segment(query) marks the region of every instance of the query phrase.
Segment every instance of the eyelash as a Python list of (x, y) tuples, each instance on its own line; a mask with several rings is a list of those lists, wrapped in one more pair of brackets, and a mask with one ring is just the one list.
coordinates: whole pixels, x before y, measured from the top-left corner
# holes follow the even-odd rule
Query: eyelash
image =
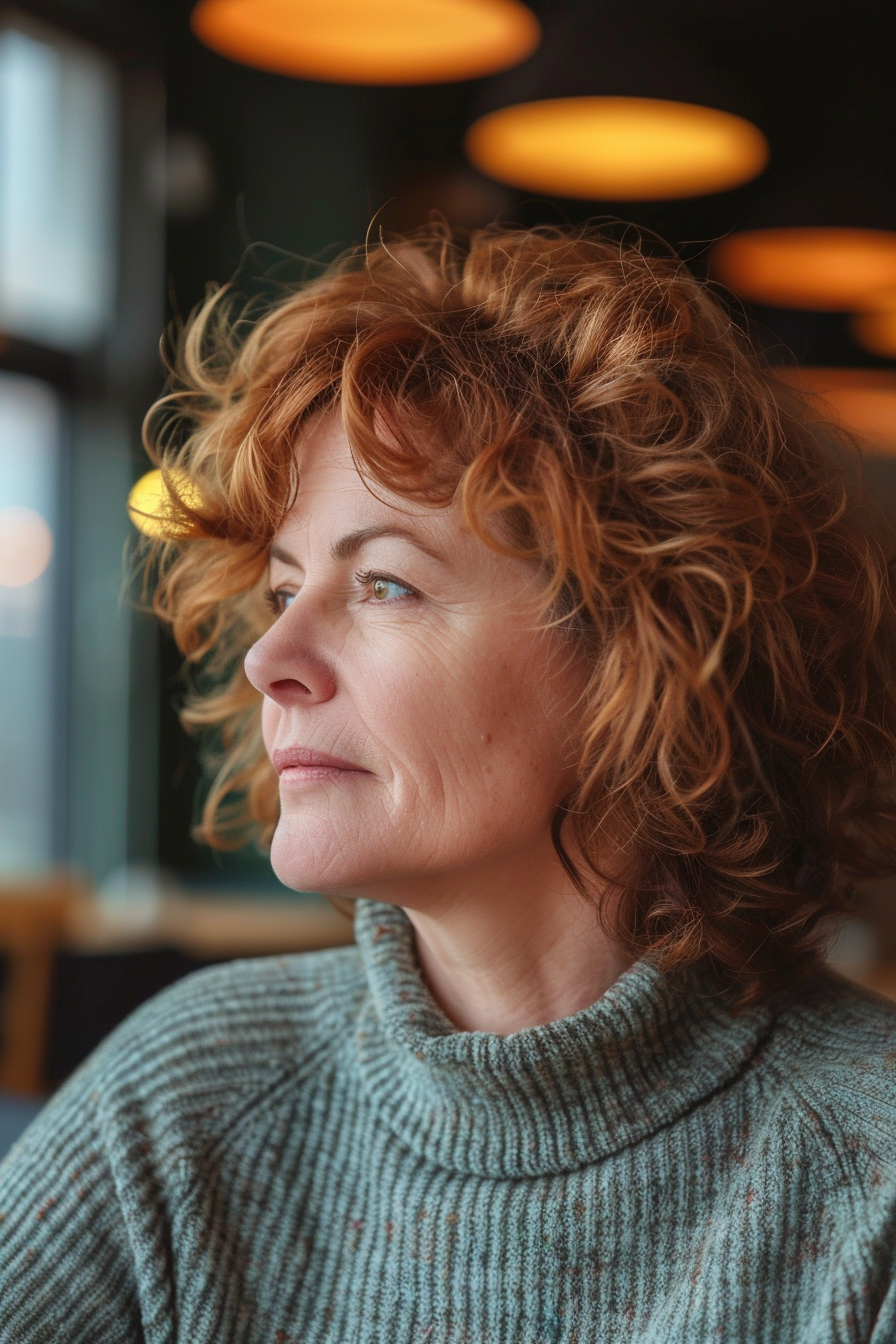
[[(370, 587), (375, 581), (380, 580), (393, 584), (405, 590), (406, 594), (412, 597), (416, 597), (417, 593), (407, 585), (387, 574), (373, 571), (360, 571), (355, 573), (354, 579), (366, 588)], [(280, 616), (285, 609), (280, 606), (279, 595), (285, 590), (277, 590), (267, 589), (264, 593), (264, 601), (271, 612), (276, 616)], [(404, 596), (375, 602), (374, 605), (386, 606), (407, 600)]]

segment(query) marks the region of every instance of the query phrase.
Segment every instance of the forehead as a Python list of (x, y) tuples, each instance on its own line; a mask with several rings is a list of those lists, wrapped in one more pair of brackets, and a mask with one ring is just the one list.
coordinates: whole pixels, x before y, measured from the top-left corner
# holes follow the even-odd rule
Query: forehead
[(465, 540), (483, 546), (464, 525), (458, 507), (434, 510), (400, 496), (379, 483), (366, 484), (355, 465), (347, 436), (337, 413), (330, 411), (314, 417), (302, 434), (296, 449), (299, 472), (299, 484), (296, 498), (277, 535), (309, 528), (315, 532), (391, 524), (398, 524), (422, 537), (460, 544)]

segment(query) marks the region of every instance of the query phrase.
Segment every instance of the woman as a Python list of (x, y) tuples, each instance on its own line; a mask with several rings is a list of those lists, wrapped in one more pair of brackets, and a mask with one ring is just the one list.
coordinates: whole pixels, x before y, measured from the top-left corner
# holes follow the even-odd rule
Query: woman
[(208, 673), (183, 712), (186, 724), (218, 728), (221, 760), (200, 833), (212, 845), (260, 837), (282, 882), (354, 904), (357, 947), (224, 966), (190, 977), (131, 1016), (50, 1102), (2, 1168), (2, 1341), (464, 1344), (891, 1341), (896, 1335), (896, 1009), (823, 968), (824, 936), (856, 876), (893, 871), (896, 624), (882, 549), (861, 528), (821, 437), (745, 346), (716, 300), (673, 260), (587, 232), (485, 229), (464, 245), (437, 229), (351, 256), (250, 326), (225, 292), (211, 297), (184, 335), (170, 393), (150, 414), (148, 442), (173, 491), (153, 601), (189, 659)]

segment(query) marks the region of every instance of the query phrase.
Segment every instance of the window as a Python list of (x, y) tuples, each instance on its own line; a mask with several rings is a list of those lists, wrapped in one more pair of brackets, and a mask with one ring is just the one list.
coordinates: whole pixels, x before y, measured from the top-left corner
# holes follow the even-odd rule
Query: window
[[(119, 74), (113, 61), (101, 51), (14, 13), (0, 20), (0, 874), (41, 870), (65, 857), (71, 827), (69, 687), (71, 632), (69, 614), (74, 608), (73, 487), (89, 494), (82, 458), (90, 465), (89, 454), (73, 442), (73, 428), (85, 415), (76, 390), (90, 361), (92, 387), (101, 388), (100, 359), (112, 333), (118, 261)], [(103, 535), (94, 489), (83, 531)]]
[(113, 299), (115, 240), (116, 83), (114, 69), (99, 52), (63, 37), (39, 37), (15, 27), (0, 30), (0, 326), (7, 332), (52, 347), (75, 351), (99, 340), (107, 328)]
[(0, 706), (0, 761), (0, 871), (23, 871), (48, 864), (55, 832), (56, 780), (62, 758), (55, 740), (58, 724), (54, 703), (55, 672), (60, 654), (54, 598), (54, 557), (58, 537), (57, 499), (62, 411), (59, 395), (48, 385), (34, 378), (0, 372)]

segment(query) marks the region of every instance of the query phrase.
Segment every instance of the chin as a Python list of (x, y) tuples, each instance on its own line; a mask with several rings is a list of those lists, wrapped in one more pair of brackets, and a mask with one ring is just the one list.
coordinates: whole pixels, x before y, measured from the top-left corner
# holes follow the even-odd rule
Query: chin
[(332, 846), (317, 848), (308, 835), (300, 836), (286, 832), (279, 826), (273, 837), (270, 854), (271, 866), (279, 881), (292, 890), (319, 893), (348, 893), (351, 888), (364, 886), (365, 882), (374, 880), (375, 876), (362, 855), (353, 856), (338, 848), (333, 852)]

